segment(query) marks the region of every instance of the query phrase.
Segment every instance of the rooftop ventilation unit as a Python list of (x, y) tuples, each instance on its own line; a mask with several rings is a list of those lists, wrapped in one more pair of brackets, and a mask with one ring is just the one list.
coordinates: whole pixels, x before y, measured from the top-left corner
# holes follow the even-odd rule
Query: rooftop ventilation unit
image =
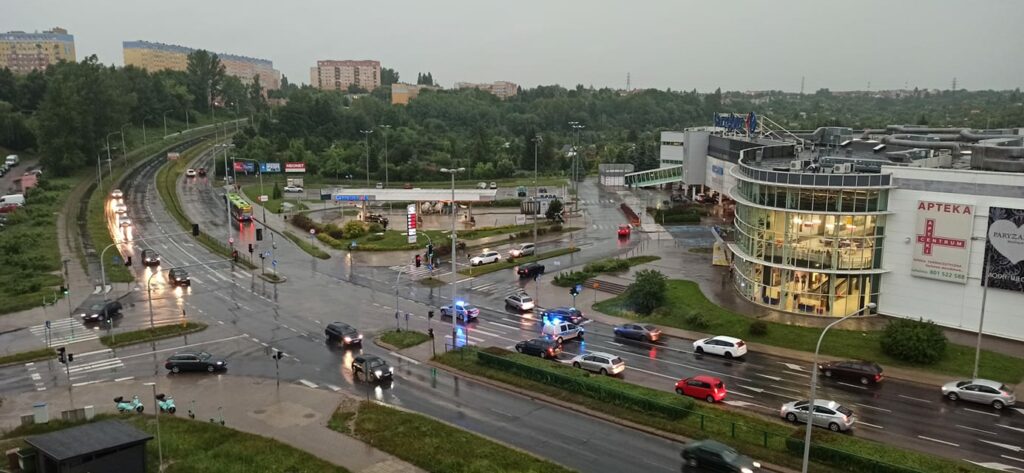
[(852, 163), (843, 163), (841, 164), (834, 164), (832, 168), (832, 174), (847, 174), (852, 172)]

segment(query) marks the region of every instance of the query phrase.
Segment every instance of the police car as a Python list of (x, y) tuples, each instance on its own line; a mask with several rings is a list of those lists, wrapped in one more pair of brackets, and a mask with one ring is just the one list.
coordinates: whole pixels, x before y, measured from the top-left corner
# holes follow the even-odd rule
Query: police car
[(560, 317), (556, 316), (544, 316), (543, 323), (542, 334), (556, 341), (560, 344), (567, 340), (574, 339), (583, 340), (584, 334), (584, 328), (580, 326), (564, 320)]
[(471, 304), (469, 304), (464, 301), (456, 301), (454, 311), (451, 305), (445, 305), (440, 308), (441, 317), (451, 316), (453, 313), (457, 315), (459, 319), (467, 322), (475, 319), (480, 315), (480, 310)]

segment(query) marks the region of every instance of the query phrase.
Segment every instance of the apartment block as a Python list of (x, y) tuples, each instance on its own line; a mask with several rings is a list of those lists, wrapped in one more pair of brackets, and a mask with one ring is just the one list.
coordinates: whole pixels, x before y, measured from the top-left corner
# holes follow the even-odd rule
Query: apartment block
[[(151, 71), (164, 70), (186, 71), (187, 67), (187, 56), (196, 49), (183, 46), (143, 41), (124, 41), (123, 45), (124, 63)], [(254, 76), (259, 76), (260, 83), (265, 90), (274, 90), (280, 88), (280, 71), (273, 68), (273, 63), (269, 60), (231, 54), (216, 53), (225, 68), (226, 74), (238, 78), (245, 84), (251, 83)]]
[(502, 99), (505, 99), (517, 95), (519, 87), (517, 84), (505, 81), (498, 81), (491, 83), (478, 83), (458, 82), (454, 85), (456, 89), (474, 88), (488, 92)]
[(404, 83), (395, 83), (391, 85), (391, 104), (408, 104), (409, 101), (417, 97), (422, 90), (440, 90), (441, 88), (437, 86), (421, 85), (416, 85)]
[(26, 74), (34, 70), (41, 70), (62, 60), (72, 62), (76, 61), (74, 36), (69, 34), (66, 29), (56, 27), (43, 32), (28, 33), (20, 31), (12, 31), (0, 34), (0, 68), (8, 68), (16, 74)]
[(352, 84), (369, 92), (381, 85), (381, 69), (380, 62), (375, 60), (320, 60), (310, 71), (310, 82), (313, 87), (323, 90), (347, 90)]

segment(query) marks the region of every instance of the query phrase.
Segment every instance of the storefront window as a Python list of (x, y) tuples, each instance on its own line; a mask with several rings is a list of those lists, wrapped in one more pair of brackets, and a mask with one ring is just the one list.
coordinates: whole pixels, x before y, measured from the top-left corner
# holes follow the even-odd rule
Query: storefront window
[(848, 315), (863, 309), (869, 302), (877, 300), (877, 277), (873, 275), (839, 275), (809, 271), (776, 268), (748, 262), (738, 258), (734, 261), (735, 269), (733, 273), (736, 290), (744, 297), (755, 303), (784, 311), (836, 317)]

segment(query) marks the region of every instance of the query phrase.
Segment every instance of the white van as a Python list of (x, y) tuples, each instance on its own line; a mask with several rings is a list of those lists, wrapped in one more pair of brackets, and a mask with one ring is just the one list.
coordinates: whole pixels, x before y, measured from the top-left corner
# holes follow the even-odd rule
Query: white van
[(17, 165), (19, 162), (19, 155), (15, 155), (11, 154), (13, 155), (8, 155), (5, 160), (5, 164), (9, 166), (9, 167), (13, 167)]
[(12, 194), (0, 197), (0, 206), (13, 205), (23, 206), (25, 203), (25, 198), (23, 194)]

